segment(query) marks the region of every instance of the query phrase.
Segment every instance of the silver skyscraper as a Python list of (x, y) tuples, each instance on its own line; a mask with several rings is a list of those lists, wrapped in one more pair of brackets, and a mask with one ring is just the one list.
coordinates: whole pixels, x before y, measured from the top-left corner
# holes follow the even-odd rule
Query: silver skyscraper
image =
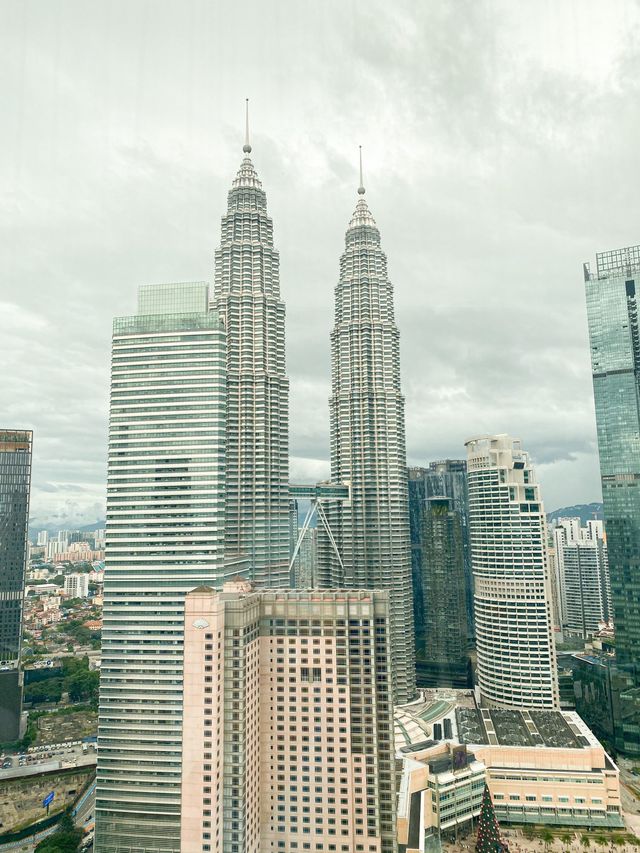
[(182, 721), (182, 660), (184, 595), (201, 584), (220, 586), (224, 578), (224, 522), (225, 332), (219, 316), (208, 308), (208, 286), (203, 282), (145, 286), (140, 290), (137, 315), (115, 319), (113, 328), (106, 526), (106, 558), (100, 692), (96, 808), (96, 852), (101, 853), (176, 853), (180, 848)]
[(273, 222), (267, 214), (266, 196), (251, 160), (247, 121), (247, 136), (243, 150), (246, 154), (228, 195), (228, 210), (222, 221), (221, 245), (216, 252), (213, 306), (223, 320), (227, 335), (227, 432), (226, 458), (225, 551), (227, 557), (248, 557), (247, 575), (258, 585), (272, 587), (289, 586), (288, 390), (289, 385), (285, 370), (285, 306), (280, 297), (279, 278), (279, 255), (273, 244)]
[(392, 680), (396, 704), (411, 700), (415, 692), (414, 639), (404, 414), (404, 401), (400, 387), (399, 333), (394, 320), (393, 289), (387, 275), (387, 259), (381, 248), (379, 230), (365, 200), (361, 174), (358, 203), (346, 233), (346, 247), (340, 261), (340, 278), (335, 291), (335, 325), (331, 335), (332, 367), (332, 392), (330, 400), (331, 480), (351, 483), (351, 499), (349, 503), (331, 505), (327, 512), (337, 548), (331, 546), (323, 532), (320, 537), (318, 575), (322, 586), (390, 590)]

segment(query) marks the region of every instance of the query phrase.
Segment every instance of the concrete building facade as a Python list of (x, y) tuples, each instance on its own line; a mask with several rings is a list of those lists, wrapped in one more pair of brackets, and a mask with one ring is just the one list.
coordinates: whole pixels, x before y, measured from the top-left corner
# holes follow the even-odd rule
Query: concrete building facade
[(507, 435), (476, 437), (467, 442), (468, 465), (469, 520), (475, 588), (475, 609), (478, 682), (482, 701), (488, 705), (506, 708), (558, 708), (559, 700), (551, 610), (551, 592), (547, 558), (547, 535), (544, 508), (533, 468), (519, 442)]
[(66, 595), (72, 598), (86, 598), (89, 593), (89, 573), (76, 573), (65, 576), (64, 581), (64, 591)]
[(182, 853), (271, 853), (276, 850), (352, 853), (391, 853), (396, 850), (393, 714), (390, 686), (388, 593), (360, 591), (257, 591), (247, 582), (240, 579), (225, 584), (221, 593), (205, 587), (192, 591), (185, 600), (184, 695), (184, 732), (182, 771)]
[(554, 530), (557, 575), (559, 580), (562, 625), (569, 633), (577, 634), (586, 639), (597, 631), (599, 624), (612, 621), (612, 612), (607, 547), (604, 537), (604, 526), (601, 520), (589, 520), (586, 527), (582, 527), (579, 518), (566, 519), (560, 518)]

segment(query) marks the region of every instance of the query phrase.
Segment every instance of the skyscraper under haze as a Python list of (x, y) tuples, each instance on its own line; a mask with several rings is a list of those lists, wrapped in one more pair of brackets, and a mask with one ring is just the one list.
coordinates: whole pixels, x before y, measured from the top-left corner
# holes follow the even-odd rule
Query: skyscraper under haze
[(106, 529), (106, 548), (96, 803), (96, 853), (130, 853), (180, 850), (182, 723), (182, 665), (185, 593), (200, 585), (220, 586), (224, 571), (224, 458), (226, 371), (225, 331), (217, 312), (208, 309), (208, 285), (199, 282), (143, 287), (139, 293), (138, 315), (115, 319), (113, 330)]
[(22, 675), (20, 669), (20, 658), (23, 612), (31, 472), (32, 431), (0, 429), (0, 740), (7, 742), (17, 740), (20, 735), (20, 723), (22, 707)]
[(557, 708), (559, 701), (554, 640), (552, 631), (551, 594), (547, 554), (546, 521), (539, 488), (527, 453), (523, 452), (519, 442), (507, 435), (475, 437), (467, 442), (469, 521), (472, 558), (475, 586), (475, 617), (478, 679), (482, 702), (488, 706), (546, 709)]
[(616, 748), (640, 754), (640, 402), (640, 326), (638, 320), (638, 295), (640, 291), (640, 245), (597, 254), (595, 274), (586, 263), (584, 271), (600, 464), (613, 613), (616, 632), (616, 682), (627, 684), (616, 713)]
[(389, 590), (394, 697), (397, 704), (411, 700), (415, 693), (414, 642), (404, 415), (404, 401), (400, 386), (399, 335), (394, 318), (393, 289), (387, 274), (387, 260), (380, 244), (380, 232), (366, 202), (361, 178), (358, 202), (346, 233), (346, 247), (340, 261), (340, 278), (335, 290), (335, 324), (331, 334), (332, 382), (330, 405), (331, 480), (351, 483), (351, 499), (348, 503), (328, 505), (327, 514), (340, 557), (336, 553), (323, 530), (319, 535), (318, 577), (322, 586)]
[(228, 210), (222, 221), (221, 244), (216, 252), (213, 306), (224, 322), (227, 336), (227, 414), (225, 540), (225, 554), (248, 556), (248, 577), (258, 585), (273, 587), (290, 585), (289, 573), (288, 394), (289, 385), (285, 370), (285, 306), (280, 296), (279, 273), (279, 255), (273, 244), (273, 223), (267, 213), (266, 196), (251, 160), (247, 126), (247, 138), (243, 149), (245, 156), (228, 195)]

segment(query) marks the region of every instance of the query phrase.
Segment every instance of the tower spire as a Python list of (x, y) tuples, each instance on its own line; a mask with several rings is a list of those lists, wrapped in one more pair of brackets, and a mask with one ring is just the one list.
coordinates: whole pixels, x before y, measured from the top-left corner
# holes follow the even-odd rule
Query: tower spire
[(249, 138), (249, 100), (247, 97), (246, 102), (246, 124), (245, 139), (245, 143), (243, 147), (243, 152), (249, 154), (252, 150)]
[(363, 183), (362, 155), (362, 147), (360, 144), (359, 149), (359, 167), (360, 183), (358, 189), (358, 194), (362, 195), (365, 193), (365, 189)]

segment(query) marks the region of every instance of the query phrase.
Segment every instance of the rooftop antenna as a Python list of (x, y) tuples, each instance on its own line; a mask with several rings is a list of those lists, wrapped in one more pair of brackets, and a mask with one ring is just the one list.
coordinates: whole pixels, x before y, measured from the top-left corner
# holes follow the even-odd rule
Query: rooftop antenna
[(245, 142), (243, 148), (243, 152), (249, 154), (252, 150), (252, 148), (249, 139), (249, 100), (247, 97), (246, 102), (246, 123)]
[(362, 155), (362, 147), (360, 144), (359, 149), (359, 164), (360, 184), (358, 188), (358, 194), (362, 195), (365, 193), (365, 189), (363, 183)]

